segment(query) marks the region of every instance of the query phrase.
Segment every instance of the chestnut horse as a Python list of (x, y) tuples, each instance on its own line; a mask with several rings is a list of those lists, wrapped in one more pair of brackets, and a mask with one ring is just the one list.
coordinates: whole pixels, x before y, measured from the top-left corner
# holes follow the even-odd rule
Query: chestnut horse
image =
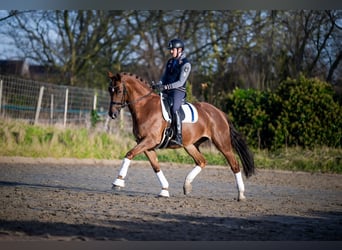
[[(162, 189), (158, 196), (169, 197), (169, 184), (162, 171), (158, 162), (156, 151), (161, 143), (164, 132), (169, 123), (163, 118), (161, 106), (161, 97), (153, 91), (148, 83), (136, 75), (128, 73), (113, 74), (109, 71), (110, 85), (108, 88), (111, 100), (108, 115), (115, 120), (122, 108), (127, 106), (131, 114), (133, 122), (133, 131), (137, 144), (134, 148), (128, 151), (124, 158), (119, 172), (117, 177), (113, 183), (113, 188), (119, 189), (125, 187), (125, 179), (131, 160), (137, 155), (143, 153), (146, 155), (160, 183)], [(249, 177), (253, 174), (255, 169), (253, 156), (241, 134), (235, 129), (227, 117), (225, 113), (208, 103), (202, 102), (198, 102), (193, 104), (197, 108), (198, 114), (198, 121), (194, 123), (183, 123), (182, 129), (183, 139), (183, 146), (186, 151), (193, 159), (196, 165), (186, 176), (183, 188), (184, 194), (188, 194), (192, 188), (191, 184), (194, 179), (207, 164), (206, 160), (199, 150), (200, 144), (209, 139), (224, 156), (228, 162), (235, 177), (238, 194), (237, 201), (245, 199), (244, 190), (245, 192), (244, 184), (240, 170), (239, 163), (235, 157), (233, 148), (239, 156), (241, 160), (245, 176)], [(180, 146), (168, 146), (165, 148), (179, 148)]]

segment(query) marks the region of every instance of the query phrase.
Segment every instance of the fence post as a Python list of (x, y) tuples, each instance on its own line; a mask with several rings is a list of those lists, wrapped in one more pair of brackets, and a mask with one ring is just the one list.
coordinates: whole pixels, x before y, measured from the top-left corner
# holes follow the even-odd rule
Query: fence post
[(54, 105), (54, 96), (55, 95), (51, 94), (51, 98), (50, 109), (50, 123), (53, 124), (53, 115), (54, 109), (53, 111)]
[(0, 80), (0, 113), (1, 115), (2, 103), (2, 99), (3, 85), (3, 80)]
[(68, 88), (66, 88), (65, 98), (65, 102), (64, 117), (64, 127), (66, 127), (67, 117), (68, 101)]
[(104, 130), (107, 132), (111, 132), (110, 129), (109, 125), (110, 117), (108, 116), (106, 116), (106, 118), (104, 126)]
[(93, 105), (93, 110), (96, 110), (97, 104), (97, 96), (98, 95), (94, 94)]
[(38, 122), (39, 116), (41, 108), (41, 106), (44, 90), (44, 86), (41, 86), (40, 89), (38, 100), (36, 111), (34, 123), (35, 126)]

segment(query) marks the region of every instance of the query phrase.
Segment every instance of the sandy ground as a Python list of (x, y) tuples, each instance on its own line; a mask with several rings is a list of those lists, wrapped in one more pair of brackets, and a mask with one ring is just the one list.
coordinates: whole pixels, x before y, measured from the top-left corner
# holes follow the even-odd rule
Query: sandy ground
[(242, 241), (249, 240), (301, 240), (338, 241), (342, 240), (342, 175), (326, 174), (314, 174), (299, 172), (258, 170), (256, 175), (245, 180), (247, 201), (238, 203), (234, 178), (229, 168), (217, 166), (209, 166), (193, 181), (193, 192), (186, 197), (183, 193), (183, 184), (185, 177), (194, 166), (162, 163), (162, 169), (170, 184), (170, 198), (157, 198), (161, 186), (148, 163), (133, 161), (128, 172), (125, 189), (118, 191), (111, 190), (111, 184), (118, 173), (121, 161), (61, 159), (38, 159), (14, 157), (0, 157), (0, 241), (43, 240), (87, 241), (98, 240), (153, 240), (163, 241), (188, 240)]

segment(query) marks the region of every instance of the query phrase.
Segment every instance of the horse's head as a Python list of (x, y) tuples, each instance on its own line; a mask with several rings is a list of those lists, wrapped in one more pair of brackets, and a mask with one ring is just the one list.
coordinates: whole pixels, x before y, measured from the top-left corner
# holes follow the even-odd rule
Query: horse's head
[(110, 102), (108, 115), (113, 119), (117, 117), (120, 112), (121, 108), (125, 106), (126, 101), (126, 90), (124, 84), (121, 79), (121, 75), (118, 73), (115, 75), (110, 72), (108, 72), (108, 76), (110, 80), (109, 86), (108, 89), (110, 96)]

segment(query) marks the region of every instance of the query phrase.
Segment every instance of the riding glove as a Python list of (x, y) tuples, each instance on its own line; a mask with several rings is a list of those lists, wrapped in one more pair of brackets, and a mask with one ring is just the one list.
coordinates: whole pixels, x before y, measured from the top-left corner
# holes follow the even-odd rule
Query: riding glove
[(154, 85), (152, 85), (152, 89), (160, 91), (167, 89), (165, 88), (166, 86), (160, 83), (160, 82)]

